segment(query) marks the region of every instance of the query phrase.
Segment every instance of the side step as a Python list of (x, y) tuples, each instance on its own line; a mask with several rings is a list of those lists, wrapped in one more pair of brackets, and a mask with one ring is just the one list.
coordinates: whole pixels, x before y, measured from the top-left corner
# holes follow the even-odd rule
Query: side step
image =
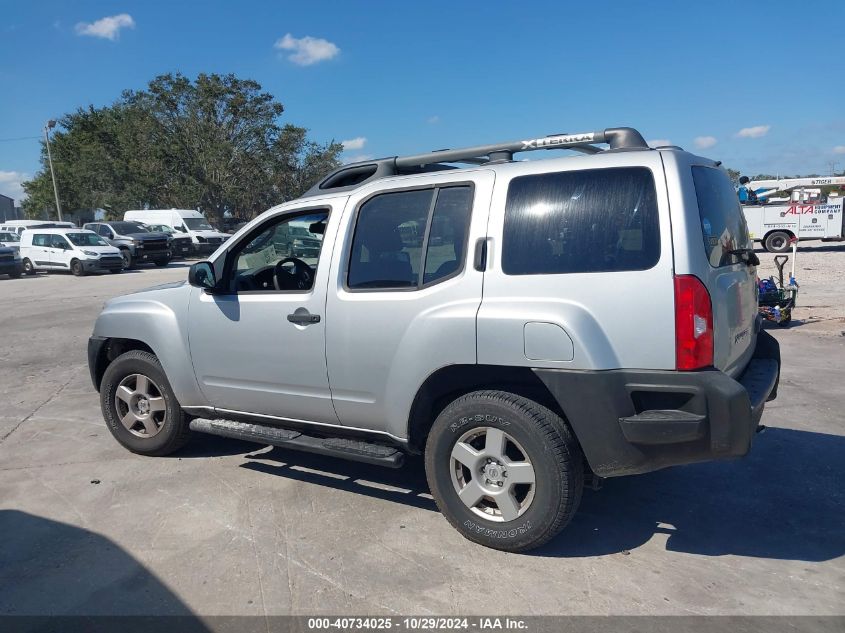
[(404, 454), (396, 448), (352, 439), (334, 437), (324, 438), (306, 435), (298, 431), (265, 425), (254, 424), (221, 419), (211, 419), (195, 418), (190, 423), (190, 430), (225, 437), (342, 458), (353, 461), (392, 468), (400, 468), (404, 461)]

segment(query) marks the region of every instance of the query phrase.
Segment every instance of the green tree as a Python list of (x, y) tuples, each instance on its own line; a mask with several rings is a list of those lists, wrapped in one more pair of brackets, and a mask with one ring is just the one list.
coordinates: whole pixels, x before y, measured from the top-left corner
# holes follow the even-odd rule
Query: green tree
[(739, 179), (741, 175), (740, 171), (725, 167), (726, 170), (734, 187), (739, 187)]
[[(254, 81), (240, 79), (232, 75), (201, 74), (193, 81), (179, 74), (166, 74), (153, 79), (144, 91), (125, 91), (116, 103), (102, 108), (82, 108), (59, 119), (61, 130), (54, 134), (51, 145), (63, 210), (101, 207), (118, 216), (128, 209), (146, 206), (153, 208), (197, 208), (218, 221), (228, 211), (235, 215), (251, 217), (269, 207), (299, 195), (327, 171), (337, 166), (342, 145), (333, 142), (322, 145), (308, 139), (306, 129), (278, 123), (284, 107)], [(28, 214), (54, 213), (50, 175), (42, 142), (42, 168), (32, 181), (23, 184), (30, 198), (24, 204)]]

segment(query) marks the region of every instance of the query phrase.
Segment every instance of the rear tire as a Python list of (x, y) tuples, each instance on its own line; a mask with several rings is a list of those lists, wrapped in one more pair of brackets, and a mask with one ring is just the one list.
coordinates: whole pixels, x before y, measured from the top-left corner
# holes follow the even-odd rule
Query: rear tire
[(175, 452), (190, 440), (189, 418), (182, 410), (156, 356), (146, 351), (132, 350), (121, 355), (110, 364), (104, 374), (100, 388), (101, 409), (108, 428), (117, 441), (131, 452), (149, 456), (163, 456)]
[(80, 261), (76, 259), (71, 261), (70, 268), (72, 274), (77, 277), (84, 276), (85, 272), (84, 267)]
[(123, 271), (123, 269), (111, 269), (109, 272), (112, 274), (122, 273)]
[(12, 278), (16, 279), (21, 277), (22, 275), (22, 270), (17, 270), (9, 274), (9, 277)]
[(766, 236), (764, 243), (764, 247), (768, 252), (779, 253), (784, 253), (790, 251), (790, 241), (792, 237), (789, 233), (782, 231), (775, 231)]
[(568, 426), (561, 417), (546, 407), (518, 395), (501, 391), (477, 391), (460, 397), (445, 408), (435, 421), (428, 438), (425, 455), (426, 473), (431, 492), (440, 510), (449, 522), (466, 538), (491, 548), (513, 552), (522, 552), (541, 546), (557, 535), (570, 521), (580, 503), (584, 479), (584, 460), (580, 447)]
[(166, 259), (167, 260), (155, 260), (154, 264), (158, 267), (165, 267), (169, 264), (170, 260)]
[(23, 265), (24, 273), (29, 276), (33, 276), (36, 274), (36, 270), (32, 262), (28, 258), (23, 260)]

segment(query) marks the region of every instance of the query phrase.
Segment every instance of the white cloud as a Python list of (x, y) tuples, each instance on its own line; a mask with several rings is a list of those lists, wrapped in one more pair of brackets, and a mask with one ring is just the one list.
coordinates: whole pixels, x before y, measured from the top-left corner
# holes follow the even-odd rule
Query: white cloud
[(652, 148), (660, 146), (665, 146), (672, 145), (671, 141), (667, 139), (654, 139), (652, 140), (648, 140), (647, 143)]
[(374, 157), (369, 154), (357, 154), (359, 155), (354, 155), (345, 160), (344, 163), (347, 164), (367, 161), (372, 159)]
[(836, 154), (845, 154), (845, 145), (838, 145), (833, 148), (833, 152)]
[(368, 140), (364, 137), (357, 137), (355, 138), (341, 141), (344, 151), (355, 150), (359, 150), (363, 148)]
[(340, 52), (339, 47), (325, 39), (308, 36), (296, 38), (289, 33), (275, 42), (274, 47), (279, 50), (293, 51), (293, 54), (289, 55), (288, 59), (298, 65), (307, 66), (336, 57)]
[(427, 123), (432, 125), (436, 124), (440, 122), (440, 117), (437, 115), (433, 115), (427, 119)]
[(735, 136), (742, 138), (757, 138), (765, 136), (772, 127), (769, 125), (759, 125), (740, 129)]
[(14, 199), (18, 205), (26, 196), (22, 187), (22, 182), (30, 179), (29, 175), (23, 172), (11, 171), (4, 171), (0, 170), (0, 193)]
[(694, 144), (697, 148), (702, 149), (707, 149), (712, 147), (717, 144), (717, 139), (712, 136), (699, 136), (694, 139)]
[(78, 35), (97, 37), (116, 41), (119, 37), (121, 29), (126, 28), (135, 28), (135, 22), (131, 15), (124, 13), (118, 15), (105, 17), (91, 23), (82, 22), (76, 23), (75, 30)]

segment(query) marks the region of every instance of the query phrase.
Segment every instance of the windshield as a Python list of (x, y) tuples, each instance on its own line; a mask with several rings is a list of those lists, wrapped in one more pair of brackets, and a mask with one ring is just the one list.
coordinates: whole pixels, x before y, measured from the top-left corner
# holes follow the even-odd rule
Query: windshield
[(13, 233), (3, 232), (0, 235), (0, 242), (12, 242), (16, 243), (20, 241), (19, 235)]
[(205, 218), (183, 218), (184, 222), (190, 230), (213, 230), (213, 227), (209, 224)]
[(170, 226), (157, 224), (150, 225), (146, 225), (149, 230), (155, 232), (159, 232), (167, 234), (174, 234), (175, 232)]
[(93, 233), (67, 233), (66, 236), (75, 246), (107, 246), (108, 244), (99, 236)]
[(133, 233), (145, 233), (150, 232), (140, 224), (135, 222), (123, 221), (125, 222), (113, 222), (109, 224), (115, 232), (122, 235)]

